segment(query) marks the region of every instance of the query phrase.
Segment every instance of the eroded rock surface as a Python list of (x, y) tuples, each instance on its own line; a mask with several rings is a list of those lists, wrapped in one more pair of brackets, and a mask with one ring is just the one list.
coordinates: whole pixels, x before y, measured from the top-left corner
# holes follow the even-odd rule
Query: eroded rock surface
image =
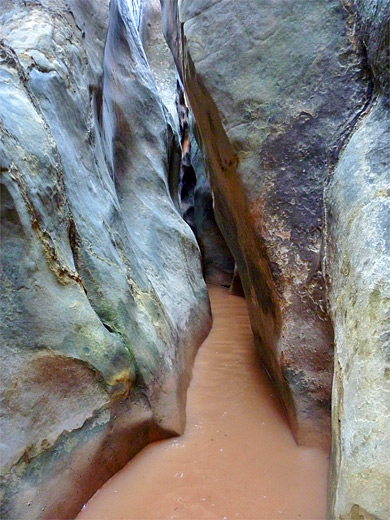
[(206, 151), (217, 221), (235, 258), (248, 302), (252, 326), (259, 352), (276, 383), (285, 402), (297, 440), (302, 443), (328, 446), (330, 438), (330, 402), (332, 371), (333, 331), (327, 311), (322, 263), (323, 217), (323, 187), (328, 171), (337, 160), (339, 152), (353, 128), (370, 95), (369, 84), (365, 76), (362, 54), (354, 37), (354, 13), (337, 0), (306, 2), (235, 0), (163, 0), (165, 34), (175, 55)]
[(333, 466), (329, 517), (346, 520), (362, 519), (367, 520), (390, 518), (390, 232), (390, 100), (389, 96), (390, 74), (389, 44), (390, 32), (390, 2), (386, 1), (357, 2), (359, 26), (375, 88), (372, 102), (360, 124), (345, 149), (327, 187), (326, 197), (328, 229), (327, 244), (327, 267), (330, 277), (330, 297), (332, 316), (335, 327), (335, 373), (333, 387)]
[(172, 119), (170, 127), (172, 133), (171, 158), (171, 170), (177, 172), (176, 167), (181, 162), (180, 176), (174, 175), (170, 177), (170, 188), (172, 198), (178, 210), (190, 225), (197, 239), (201, 252), (203, 275), (207, 283), (229, 285), (232, 278), (234, 261), (226, 243), (215, 221), (213, 208), (211, 191), (205, 169), (203, 155), (197, 144), (194, 133), (196, 125), (188, 110), (180, 81), (171, 52), (164, 37), (162, 27), (160, 0), (149, 0), (143, 4), (141, 27), (140, 31), (142, 36), (143, 46), (156, 82), (158, 91)]
[(27, 2), (0, 1), (0, 125), (2, 314), (1, 389), (1, 518), (68, 518), (76, 514), (88, 497), (149, 440), (183, 430), (185, 394), (193, 354), (210, 327), (208, 296), (202, 279), (199, 252), (194, 236), (171, 201), (169, 180), (178, 175), (178, 163), (172, 160), (173, 130), (150, 71), (139, 33), (142, 16), (142, 3), (118, 0), (95, 2), (87, 0)]
[(161, 6), (159, 0), (148, 0), (142, 3), (142, 7), (140, 23), (140, 30), (143, 46), (151, 69), (154, 77), (157, 88), (164, 105), (177, 123), (177, 111), (175, 102), (176, 94), (177, 73), (172, 54), (163, 35), (161, 13)]

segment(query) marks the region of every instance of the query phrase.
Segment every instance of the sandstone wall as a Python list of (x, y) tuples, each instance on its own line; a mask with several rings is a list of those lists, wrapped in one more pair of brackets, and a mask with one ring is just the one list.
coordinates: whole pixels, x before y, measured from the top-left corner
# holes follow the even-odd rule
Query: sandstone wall
[(332, 372), (333, 332), (327, 309), (325, 285), (322, 261), (324, 218), (323, 186), (328, 172), (337, 161), (338, 155), (370, 97), (370, 86), (363, 63), (364, 59), (354, 34), (354, 13), (338, 0), (305, 2), (273, 1), (196, 0), (176, 2), (163, 0), (165, 34), (176, 59), (206, 152), (217, 222), (235, 258), (248, 302), (253, 330), (258, 350), (281, 393), (297, 440), (301, 443), (330, 446), (330, 403)]
[(208, 296), (202, 277), (199, 251), (194, 236), (177, 211), (171, 197), (171, 183), (178, 174), (178, 162), (172, 159), (175, 145), (174, 126), (160, 98), (141, 43), (142, 3), (119, 0), (95, 2), (87, 0), (20, 2), (0, 0), (0, 155), (2, 223), (1, 248), (1, 442), (1, 518), (66, 518), (73, 517), (93, 492), (150, 440), (183, 431), (185, 396), (192, 359), (210, 324)]
[(372, 100), (364, 117), (348, 143), (326, 188), (326, 199), (328, 228), (327, 243), (327, 268), (330, 278), (330, 298), (332, 317), (335, 328), (335, 373), (333, 385), (333, 457), (329, 517), (346, 520), (362, 519), (366, 520), (390, 518), (390, 234), (390, 47), (390, 2), (378, 0), (371, 2), (357, 1), (357, 26), (365, 49), (374, 86)]
[(335, 354), (332, 414), (333, 451), (329, 519), (381, 519), (390, 518), (389, 357), (389, 203), (389, 108), (390, 68), (389, 51), (390, 3), (386, 0), (289, 2), (214, 0), (161, 0), (164, 14), (164, 30), (186, 88), (206, 152), (217, 220), (237, 263), (250, 311), (252, 327), (260, 354), (283, 397), (297, 442), (326, 446), (330, 439), (330, 405), (334, 338)]

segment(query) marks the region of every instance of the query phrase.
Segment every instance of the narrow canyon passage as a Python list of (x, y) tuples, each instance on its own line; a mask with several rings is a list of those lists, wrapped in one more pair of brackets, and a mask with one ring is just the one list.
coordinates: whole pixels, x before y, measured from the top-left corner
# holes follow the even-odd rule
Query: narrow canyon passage
[(88, 520), (216, 519), (269, 520), (273, 519), (296, 520), (317, 520), (325, 518), (328, 462), (328, 456), (318, 449), (297, 447), (290, 432), (282, 409), (266, 373), (259, 365), (254, 350), (245, 300), (228, 294), (223, 288), (210, 287), (210, 293), (214, 323), (211, 333), (199, 351), (195, 363), (193, 377), (188, 394), (186, 433), (181, 437), (157, 442), (148, 446), (98, 491), (79, 515), (78, 520)]

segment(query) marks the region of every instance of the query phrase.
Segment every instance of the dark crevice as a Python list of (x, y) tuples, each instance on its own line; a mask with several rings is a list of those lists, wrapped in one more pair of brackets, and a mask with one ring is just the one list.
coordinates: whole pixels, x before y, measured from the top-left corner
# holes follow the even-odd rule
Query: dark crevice
[(71, 249), (74, 263), (74, 267), (77, 274), (77, 277), (80, 281), (80, 285), (83, 289), (88, 299), (88, 292), (79, 275), (78, 266), (78, 239), (76, 230), (75, 223), (72, 217), (71, 217), (69, 225), (68, 234), (70, 249)]
[(102, 321), (103, 326), (111, 333), (116, 333), (116, 331), (114, 330), (107, 324)]
[(206, 282), (223, 286), (230, 287), (232, 281), (235, 262), (215, 219), (211, 189), (206, 173), (204, 161), (200, 149), (201, 144), (196, 137), (197, 131), (195, 122), (187, 104), (183, 87), (179, 80), (177, 83), (176, 102), (179, 124), (181, 147), (181, 161), (178, 188), (179, 210), (183, 218), (191, 228), (197, 240), (201, 252), (203, 276)]

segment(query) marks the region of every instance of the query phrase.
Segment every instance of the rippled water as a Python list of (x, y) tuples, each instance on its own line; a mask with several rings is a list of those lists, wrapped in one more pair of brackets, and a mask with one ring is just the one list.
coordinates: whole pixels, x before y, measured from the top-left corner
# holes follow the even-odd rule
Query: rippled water
[(253, 341), (244, 299), (230, 295), (221, 288), (211, 287), (210, 292), (214, 321), (213, 329), (197, 355), (193, 377), (188, 394), (187, 415), (187, 429), (182, 437), (154, 443), (148, 446), (98, 491), (79, 515), (77, 520), (142, 520), (204, 519), (307, 520), (325, 519), (328, 463), (328, 456), (318, 449), (297, 447), (290, 432), (282, 409), (266, 373), (259, 365), (254, 352)]

